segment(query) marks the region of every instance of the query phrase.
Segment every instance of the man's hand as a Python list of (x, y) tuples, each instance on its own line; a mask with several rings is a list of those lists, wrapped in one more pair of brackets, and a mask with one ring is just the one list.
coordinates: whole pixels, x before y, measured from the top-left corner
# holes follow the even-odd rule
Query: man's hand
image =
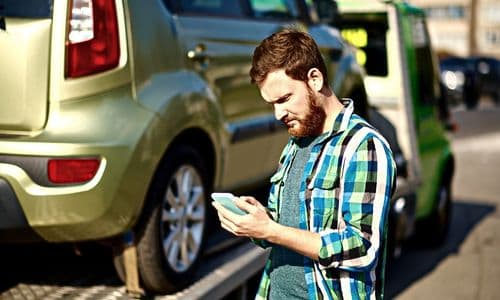
[(249, 213), (245, 215), (237, 215), (226, 209), (220, 204), (214, 201), (212, 204), (217, 210), (221, 225), (224, 229), (238, 236), (250, 237), (256, 239), (266, 240), (274, 244), (281, 245), (313, 259), (317, 261), (319, 254), (319, 250), (321, 246), (321, 239), (318, 233), (308, 231), (282, 225), (276, 222), (268, 215), (265, 207), (253, 197), (244, 196), (235, 199), (236, 205), (243, 210)]
[(220, 204), (216, 202), (212, 202), (212, 204), (216, 209), (223, 228), (237, 236), (243, 236), (258, 239), (265, 239), (269, 237), (272, 226), (275, 223), (269, 216), (266, 209), (259, 201), (252, 197), (247, 196), (243, 196), (235, 199), (234, 200), (237, 206), (248, 213), (248, 214), (242, 216), (233, 213), (225, 208)]

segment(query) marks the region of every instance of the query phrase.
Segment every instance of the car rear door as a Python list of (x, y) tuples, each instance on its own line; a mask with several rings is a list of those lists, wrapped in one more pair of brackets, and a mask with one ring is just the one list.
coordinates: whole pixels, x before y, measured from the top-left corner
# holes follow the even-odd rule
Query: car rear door
[(271, 174), (276, 169), (280, 152), (287, 139), (287, 133), (277, 124), (271, 107), (262, 99), (256, 86), (251, 84), (249, 74), (254, 49), (262, 39), (281, 28), (281, 24), (257, 21), (249, 16), (249, 8), (246, 1), (221, 0), (217, 1), (166, 1), (169, 10), (173, 11), (184, 45), (184, 49), (193, 69), (210, 85), (219, 103), (224, 117), (227, 134), (225, 143), (221, 182), (216, 184), (216, 189), (226, 189), (230, 190), (261, 181)]
[(29, 0), (23, 1), (5, 0), (0, 7), (0, 133), (29, 133), (43, 128), (46, 121), (48, 100), (49, 53), (50, 49), (51, 29), (52, 1), (45, 1)]

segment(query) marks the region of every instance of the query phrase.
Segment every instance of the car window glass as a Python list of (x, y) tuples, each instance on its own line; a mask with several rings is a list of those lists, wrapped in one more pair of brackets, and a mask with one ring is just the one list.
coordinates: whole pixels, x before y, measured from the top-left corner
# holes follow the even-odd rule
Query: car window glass
[(0, 17), (8, 17), (31, 18), (46, 18), (51, 17), (52, 13), (52, 1), (44, 0), (25, 0), (21, 1), (17, 0), (0, 0)]
[(363, 14), (358, 15), (354, 14), (350, 15), (346, 13), (343, 17), (342, 28), (341, 33), (343, 37), (357, 49), (356, 56), (358, 63), (364, 67), (368, 76), (375, 76), (384, 77), (388, 75), (387, 43), (386, 38), (388, 28), (387, 13), (374, 13), (367, 16)]
[(420, 93), (420, 97), (418, 100), (425, 104), (433, 104), (439, 95), (439, 82), (434, 69), (430, 39), (426, 30), (425, 29), (425, 24), (423, 18), (419, 17), (412, 17), (412, 31), (413, 45), (415, 49), (416, 62), (417, 60), (416, 69)]
[(176, 13), (181, 14), (208, 15), (218, 16), (235, 17), (243, 17), (245, 13), (241, 5), (241, 2), (237, 0), (190, 0), (176, 1), (170, 0), (172, 1), (166, 1), (167, 7)]
[(297, 6), (297, 2), (292, 0), (249, 0), (250, 4), (254, 17), (258, 18), (279, 19), (290, 19), (299, 17), (299, 10)]

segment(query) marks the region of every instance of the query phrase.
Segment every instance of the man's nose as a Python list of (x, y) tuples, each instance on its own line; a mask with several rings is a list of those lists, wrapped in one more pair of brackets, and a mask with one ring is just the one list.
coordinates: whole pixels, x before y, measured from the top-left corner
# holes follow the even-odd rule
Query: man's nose
[(277, 120), (281, 120), (285, 117), (287, 113), (285, 109), (284, 109), (278, 105), (275, 104), (274, 107), (274, 111), (275, 117)]

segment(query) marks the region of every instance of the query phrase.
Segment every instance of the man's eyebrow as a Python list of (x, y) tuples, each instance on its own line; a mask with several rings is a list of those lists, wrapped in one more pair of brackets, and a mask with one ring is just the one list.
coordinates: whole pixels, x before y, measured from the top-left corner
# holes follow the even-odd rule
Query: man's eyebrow
[(291, 96), (291, 93), (288, 93), (280, 97), (275, 100), (273, 100), (270, 102), (271, 104), (278, 103), (282, 102)]

